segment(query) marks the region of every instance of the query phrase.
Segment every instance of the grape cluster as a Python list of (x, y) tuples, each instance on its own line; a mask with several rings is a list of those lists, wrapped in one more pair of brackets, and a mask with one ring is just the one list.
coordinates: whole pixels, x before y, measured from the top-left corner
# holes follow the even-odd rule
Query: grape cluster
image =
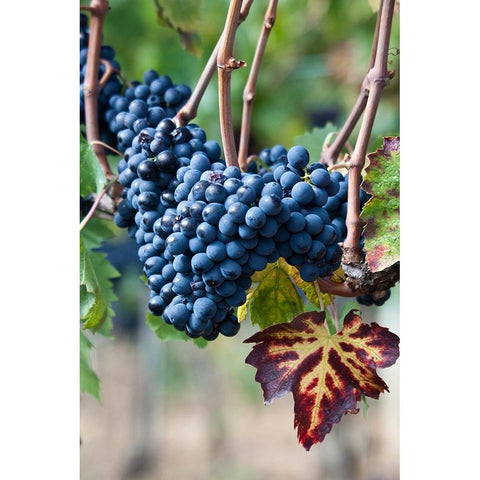
[[(200, 178), (204, 172), (215, 172), (218, 176), (225, 168), (225, 162), (220, 159), (221, 149), (217, 143), (206, 139), (205, 131), (193, 124), (186, 127), (178, 127), (169, 119), (165, 118), (160, 121), (156, 128), (143, 129), (139, 134), (141, 140), (132, 144), (134, 155), (126, 154), (119, 166), (119, 181), (124, 187), (123, 198), (114, 217), (116, 225), (128, 228), (128, 234), (134, 237), (139, 246), (138, 255), (148, 280), (151, 294), (149, 309), (154, 315), (163, 315), (163, 320), (192, 337), (203, 337), (212, 341), (220, 333), (227, 336), (236, 335), (240, 326), (232, 308), (245, 302), (252, 272), (239, 272), (240, 265), (227, 260), (226, 251), (221, 262), (220, 240), (216, 242), (218, 206), (214, 201), (207, 207), (207, 198), (212, 200), (211, 193)], [(160, 138), (163, 143), (162, 150), (155, 156), (152, 151)], [(208, 221), (200, 221), (203, 215)], [(200, 203), (196, 198), (204, 198)]]
[[(122, 200), (115, 215), (115, 224), (128, 229), (128, 233), (139, 244), (138, 255), (144, 267), (151, 293), (149, 308), (153, 314), (163, 316), (164, 321), (194, 337), (201, 336), (210, 341), (220, 334), (231, 336), (237, 333), (240, 325), (233, 308), (243, 304), (254, 272), (262, 270), (281, 256), (289, 263), (298, 267), (303, 278), (309, 282), (321, 275), (331, 274), (340, 264), (341, 250), (337, 243), (337, 233), (331, 225), (327, 212), (322, 208), (330, 193), (335, 193), (339, 186), (326, 188), (315, 183), (305, 171), (310, 156), (304, 147), (296, 146), (285, 152), (285, 164), (279, 165), (270, 175), (240, 171), (238, 167), (226, 167), (218, 143), (207, 140), (205, 132), (195, 124), (178, 127), (168, 118), (163, 118), (156, 127), (145, 127), (134, 137), (119, 164), (119, 181), (124, 187)], [(314, 169), (322, 169), (329, 179), (329, 172), (318, 164)]]
[[(144, 128), (156, 128), (160, 121), (166, 118), (173, 118), (191, 95), (191, 90), (189, 86), (184, 84), (175, 85), (168, 75), (160, 75), (154, 70), (147, 70), (143, 76), (143, 82), (133, 81), (125, 90), (123, 94), (116, 94), (110, 97), (108, 109), (104, 112), (104, 120), (108, 125), (109, 129), (117, 138), (117, 149), (123, 153), (129, 153), (137, 147), (137, 142), (141, 140), (137, 137)], [(167, 146), (158, 139), (153, 143), (151, 154), (156, 155)]]
[(268, 182), (277, 184), (276, 188), (278, 193), (293, 212), (287, 226), (290, 235), (282, 228), (281, 233), (288, 242), (280, 242), (280, 255), (290, 264), (299, 267), (300, 274), (305, 281), (312, 281), (318, 277), (329, 275), (340, 266), (342, 251), (337, 243), (344, 239), (343, 231), (330, 217), (325, 207), (331, 197), (337, 195), (340, 189), (339, 179), (330, 174), (325, 165), (319, 162), (309, 163), (310, 159), (308, 152), (304, 147), (296, 146), (288, 151), (283, 145), (278, 144), (270, 148), (263, 149), (259, 154), (260, 162), (259, 174)]
[[(98, 98), (98, 109), (99, 127), (101, 139), (107, 143), (112, 144), (115, 140), (111, 133), (107, 123), (104, 118), (109, 105), (110, 98), (115, 95), (120, 93), (122, 89), (122, 83), (118, 75), (115, 73), (110, 76), (100, 92)], [(84, 108), (85, 104), (84, 93), (84, 83), (88, 51), (89, 32), (88, 17), (82, 13), (80, 15), (80, 122), (85, 124), (85, 113)], [(120, 70), (120, 65), (115, 59), (115, 50), (110, 45), (101, 45), (100, 59), (110, 63), (115, 69)], [(101, 79), (107, 69), (104, 63), (100, 63), (98, 78)]]

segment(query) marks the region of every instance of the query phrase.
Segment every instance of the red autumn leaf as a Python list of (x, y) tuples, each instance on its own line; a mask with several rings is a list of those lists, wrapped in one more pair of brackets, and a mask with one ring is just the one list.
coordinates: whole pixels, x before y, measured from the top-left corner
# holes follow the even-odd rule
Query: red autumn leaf
[(399, 337), (376, 323), (364, 324), (357, 310), (351, 310), (345, 317), (342, 330), (333, 335), (329, 334), (325, 324), (325, 312), (309, 312), (296, 316), (292, 322), (274, 325), (246, 339), (244, 343), (255, 343), (245, 362), (257, 368), (255, 379), (261, 384), (266, 404), (291, 391), (294, 399), (294, 426), (297, 430), (298, 440), (307, 451), (316, 443), (321, 442), (331, 430), (334, 423), (338, 423), (345, 413), (358, 413), (357, 403), (363, 395), (377, 399), (381, 393), (389, 388), (376, 373), (376, 368), (383, 368), (393, 365), (399, 356)]

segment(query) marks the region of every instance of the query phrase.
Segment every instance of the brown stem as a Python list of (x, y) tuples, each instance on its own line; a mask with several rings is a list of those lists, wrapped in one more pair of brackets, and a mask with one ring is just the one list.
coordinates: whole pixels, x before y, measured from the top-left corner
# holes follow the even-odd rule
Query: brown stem
[(251, 70), (243, 93), (243, 107), (238, 159), (241, 170), (246, 171), (247, 167), (247, 158), (251, 127), (252, 114), (256, 91), (256, 86), (261, 65), (269, 36), (275, 22), (278, 0), (270, 0), (268, 5), (263, 24), (255, 52)]
[(318, 278), (316, 281), (321, 292), (344, 297), (355, 297), (360, 295), (367, 290), (358, 289), (356, 290), (351, 288), (346, 282), (340, 283), (335, 282), (327, 278)]
[(106, 193), (110, 187), (109, 183), (98, 195), (89, 211), (80, 224), (80, 228), (79, 229), (80, 231), (85, 227), (88, 222), (93, 216), (99, 205), (101, 200)]
[(104, 59), (100, 59), (100, 63), (104, 65), (105, 67), (105, 71), (98, 83), (99, 89), (99, 93), (111, 77), (111, 76), (115, 74), (119, 75), (120, 71), (112, 65), (110, 61)]
[(217, 59), (218, 77), (219, 111), (220, 125), (223, 149), (227, 166), (238, 166), (238, 162), (234, 135), (231, 106), (231, 74), (232, 70), (244, 66), (246, 62), (237, 61), (233, 56), (233, 46), (236, 32), (239, 22), (240, 9), (242, 4), (241, 0), (231, 0), (224, 29), (221, 40)]
[[(217, 67), (217, 59), (220, 46), (223, 40), (223, 34), (219, 39), (207, 62), (197, 83), (188, 101), (179, 111), (173, 120), (179, 126), (186, 124), (196, 117), (199, 105)], [(244, 0), (240, 12), (238, 22), (239, 26), (247, 17), (253, 0)]]
[(121, 152), (109, 145), (104, 142), (100, 141), (93, 141), (90, 143), (93, 147), (93, 145), (97, 144), (102, 146), (108, 149), (114, 153), (119, 156), (123, 156), (123, 154)]
[[(338, 163), (327, 168), (329, 172), (336, 170), (346, 168), (347, 170), (350, 166), (350, 162), (346, 161), (341, 162), (343, 163)], [(345, 156), (348, 157), (348, 155)]]
[(99, 124), (98, 119), (98, 97), (100, 89), (98, 77), (99, 73), (100, 53), (102, 38), (103, 21), (109, 9), (108, 0), (92, 0), (90, 4), (89, 10), (91, 14), (90, 29), (84, 86), (85, 112), (85, 120), (87, 141), (92, 144), (93, 150), (108, 180), (114, 176), (109, 166), (107, 159), (106, 153), (102, 145), (91, 142), (96, 142), (100, 140)]
[(360, 218), (360, 207), (359, 196), (362, 170), (364, 165), (372, 129), (382, 92), (391, 75), (387, 68), (389, 41), (394, 8), (396, 0), (384, 0), (381, 4), (378, 41), (374, 63), (367, 76), (370, 85), (369, 94), (357, 141), (350, 162), (348, 185), (348, 204), (346, 221), (347, 235), (344, 244), (344, 263), (362, 263), (363, 255), (359, 245), (363, 223)]
[(363, 81), (359, 95), (354, 106), (342, 128), (331, 145), (322, 152), (320, 161), (330, 166), (335, 163), (341, 151), (359, 120), (366, 106), (369, 93), (369, 89), (370, 83), (368, 77), (369, 72), (373, 67), (377, 53), (381, 14), (383, 5), (383, 0), (382, 0), (377, 16), (375, 29), (370, 58), (370, 61), (366, 76)]

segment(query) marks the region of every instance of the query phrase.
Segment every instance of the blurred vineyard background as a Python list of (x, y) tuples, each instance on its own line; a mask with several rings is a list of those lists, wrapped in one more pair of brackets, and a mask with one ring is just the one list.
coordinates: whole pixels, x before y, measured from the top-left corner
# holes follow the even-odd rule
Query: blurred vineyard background
[[(307, 454), (297, 442), (293, 424), (293, 402), (290, 394), (267, 406), (263, 405), (261, 388), (254, 380), (255, 370), (243, 362), (251, 347), (241, 342), (256, 330), (246, 323), (235, 338), (220, 337), (202, 350), (187, 342), (160, 342), (144, 322), (148, 292), (140, 278), (141, 266), (137, 260), (134, 243), (120, 232), (115, 241), (104, 247), (112, 262), (123, 275), (114, 283), (119, 300), (115, 305), (114, 340), (90, 335), (93, 345), (92, 364), (101, 381), (101, 404), (88, 395), (81, 395), (81, 480), (224, 480), (288, 480), (395, 480), (399, 478), (399, 364), (379, 372), (391, 389), (377, 401), (370, 400), (368, 414), (348, 415), (335, 427), (322, 444), (316, 445)], [(260, 75), (253, 115), (251, 154), (278, 143), (289, 147), (296, 143), (295, 138), (328, 122), (341, 126), (355, 101), (368, 63), (376, 17), (368, 0), (281, 0), (279, 5), (276, 22), (270, 37)], [(104, 43), (114, 46), (126, 80), (142, 80), (143, 72), (151, 68), (170, 76), (175, 83), (186, 83), (193, 88), (222, 30), (229, 2), (225, 0), (209, 0), (195, 2), (199, 10), (189, 22), (196, 32), (195, 53), (185, 51), (176, 32), (158, 22), (154, 0), (110, 0), (111, 9), (104, 24)], [(375, 148), (382, 135), (399, 135), (399, 15), (394, 20), (391, 42), (390, 68), (397, 74), (384, 92), (372, 135), (371, 151)], [(236, 33), (235, 56), (251, 64), (267, 1), (253, 3), (249, 17)], [(205, 129), (209, 139), (220, 140), (215, 76), (202, 102), (195, 121)], [(361, 307), (365, 321), (375, 321), (399, 334), (399, 290), (397, 286), (384, 307)], [(234, 71), (232, 79), (232, 104), (237, 130), (240, 123), (243, 90), (249, 68)]]

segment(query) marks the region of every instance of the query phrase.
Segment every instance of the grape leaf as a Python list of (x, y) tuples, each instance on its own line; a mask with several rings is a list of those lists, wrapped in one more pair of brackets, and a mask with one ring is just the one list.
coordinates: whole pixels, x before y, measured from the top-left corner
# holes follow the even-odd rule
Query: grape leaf
[(204, 6), (204, 0), (183, 0), (180, 2), (177, 0), (154, 0), (157, 13), (157, 19), (160, 24), (165, 25), (175, 30), (180, 37), (183, 47), (189, 52), (198, 56), (201, 54), (201, 44), (197, 29), (198, 21), (201, 17), (201, 12)]
[(102, 243), (110, 238), (118, 237), (120, 233), (120, 229), (112, 221), (93, 217), (88, 222), (81, 232), (82, 237), (87, 249), (96, 249), (101, 247)]
[(336, 126), (331, 123), (329, 121), (324, 127), (320, 128), (316, 127), (311, 131), (300, 136), (295, 137), (294, 141), (296, 144), (303, 145), (308, 151), (310, 155), (310, 163), (318, 162), (321, 156), (323, 150), (324, 144), (330, 134), (339, 130)]
[(364, 230), (366, 258), (369, 268), (372, 272), (380, 271), (394, 264), (399, 260), (400, 250), (400, 171), (400, 141), (399, 137), (385, 137), (383, 147), (368, 155), (369, 163), (361, 186), (365, 191), (373, 195), (367, 202), (363, 208), (361, 216), (366, 223)]
[(291, 391), (294, 399), (294, 422), (299, 442), (308, 451), (312, 445), (322, 441), (345, 413), (359, 413), (357, 405), (362, 395), (377, 399), (381, 393), (389, 388), (376, 373), (376, 369), (393, 365), (399, 356), (399, 337), (376, 323), (364, 324), (357, 310), (351, 310), (344, 319), (343, 328), (337, 333), (330, 336), (325, 325), (325, 312), (310, 312), (299, 315), (291, 322), (272, 326), (247, 338), (244, 343), (255, 343), (245, 362), (258, 369), (254, 379), (261, 384), (266, 405)]
[(80, 196), (86, 196), (92, 193), (99, 193), (104, 187), (106, 182), (106, 178), (93, 150), (81, 133), (80, 138)]
[(301, 296), (289, 274), (288, 266), (285, 261), (280, 260), (276, 262), (268, 265), (263, 271), (255, 273), (251, 280), (258, 284), (250, 290), (245, 303), (245, 310), (240, 313), (243, 319), (245, 318), (247, 309), (250, 316), (251, 323), (259, 325), (262, 329), (268, 326), (278, 323), (288, 321), (299, 313), (304, 312), (304, 304)]
[(176, 340), (193, 341), (199, 348), (203, 348), (207, 346), (208, 341), (200, 337), (193, 339), (187, 335), (184, 331), (180, 331), (176, 329), (173, 325), (169, 325), (163, 321), (162, 317), (154, 315), (148, 312), (146, 318), (146, 322), (154, 332), (160, 340), (164, 341), (169, 340)]
[(112, 317), (114, 313), (111, 305), (117, 298), (113, 290), (113, 286), (111, 279), (118, 277), (119, 273), (110, 263), (104, 253), (92, 251), (86, 248), (85, 243), (81, 234), (80, 243), (80, 313), (84, 328), (87, 328), (97, 332), (107, 321), (107, 325), (110, 329)]
[[(302, 279), (300, 275), (299, 271), (296, 267), (289, 265), (285, 263), (286, 267), (289, 274), (298, 288), (300, 288), (304, 293), (307, 299), (310, 303), (316, 307), (320, 308), (320, 302), (313, 282), (307, 282)], [(331, 302), (329, 294), (322, 294), (321, 296), (324, 307), (328, 306)]]
[(91, 368), (90, 355), (90, 350), (92, 347), (91, 343), (80, 329), (80, 390), (93, 396), (100, 402), (100, 383), (98, 378)]
[(258, 283), (256, 284), (252, 284), (252, 285), (247, 293), (246, 299), (245, 303), (237, 308), (237, 317), (239, 322), (243, 321), (248, 317), (250, 301), (256, 288), (258, 287)]
[(105, 254), (94, 250), (99, 248), (103, 242), (116, 234), (119, 229), (110, 221), (92, 217), (80, 233), (80, 317), (84, 322), (84, 326), (107, 337), (111, 337), (113, 310), (111, 306), (113, 302), (117, 300), (111, 280), (119, 276), (119, 272), (110, 264)]

